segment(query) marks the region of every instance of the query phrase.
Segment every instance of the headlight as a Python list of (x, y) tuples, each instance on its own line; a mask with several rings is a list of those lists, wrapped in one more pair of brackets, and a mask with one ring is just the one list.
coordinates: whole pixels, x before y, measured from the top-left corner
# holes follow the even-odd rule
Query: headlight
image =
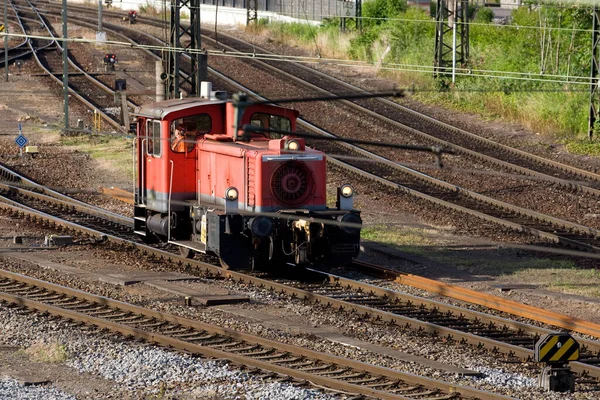
[(300, 149), (300, 145), (298, 141), (296, 140), (288, 140), (285, 146), (287, 150), (294, 151), (296, 151)]
[(233, 201), (237, 199), (238, 197), (238, 191), (236, 188), (232, 187), (231, 187), (226, 190), (226, 194), (225, 196), (226, 200)]
[(348, 198), (352, 196), (353, 194), (353, 188), (349, 185), (346, 184), (341, 187), (341, 195), (346, 198)]

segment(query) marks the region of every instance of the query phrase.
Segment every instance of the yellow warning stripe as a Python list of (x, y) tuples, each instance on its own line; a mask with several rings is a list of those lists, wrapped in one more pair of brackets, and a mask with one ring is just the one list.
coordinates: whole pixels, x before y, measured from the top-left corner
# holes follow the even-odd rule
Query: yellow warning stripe
[[(569, 337), (568, 339), (555, 354), (551, 357), (549, 361), (565, 361), (561, 359), (563, 358), (562, 357), (567, 351), (571, 350), (573, 346), (577, 346), (576, 345), (575, 341), (571, 338)], [(578, 358), (578, 352), (579, 351), (576, 352), (570, 356), (569, 360), (575, 360)], [(573, 356), (577, 356), (577, 358), (574, 359)]]
[(556, 344), (558, 342), (559, 336), (555, 335), (550, 338), (550, 339), (539, 351), (539, 355), (540, 359), (543, 359), (552, 349)]

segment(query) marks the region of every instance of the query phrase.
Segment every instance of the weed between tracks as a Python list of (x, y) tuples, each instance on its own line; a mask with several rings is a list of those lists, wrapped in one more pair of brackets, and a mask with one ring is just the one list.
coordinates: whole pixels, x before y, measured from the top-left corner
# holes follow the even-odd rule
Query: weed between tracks
[(28, 355), (31, 360), (38, 362), (60, 363), (66, 361), (69, 357), (68, 353), (64, 344), (54, 341), (47, 343), (40, 341), (38, 341), (23, 351)]

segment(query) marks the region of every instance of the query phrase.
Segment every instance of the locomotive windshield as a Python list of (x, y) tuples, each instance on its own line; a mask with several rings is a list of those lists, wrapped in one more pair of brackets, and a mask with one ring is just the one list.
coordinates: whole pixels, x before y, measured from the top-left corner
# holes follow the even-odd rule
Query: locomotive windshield
[[(250, 124), (255, 127), (275, 130), (282, 131), (286, 131), (291, 132), (291, 121), (287, 118), (277, 115), (262, 113), (257, 112), (252, 115), (250, 119)], [(253, 132), (251, 136), (258, 137), (263, 136), (272, 139), (281, 139), (284, 135), (279, 133), (271, 132)]]

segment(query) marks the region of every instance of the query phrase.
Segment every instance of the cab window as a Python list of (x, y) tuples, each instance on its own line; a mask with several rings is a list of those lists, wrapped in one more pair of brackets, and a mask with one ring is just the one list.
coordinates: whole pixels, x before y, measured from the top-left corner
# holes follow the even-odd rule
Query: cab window
[[(198, 115), (189, 116), (172, 121), (170, 130), (171, 134), (170, 138), (171, 148), (176, 153), (190, 152), (193, 150), (195, 142), (199, 137), (210, 132), (212, 128), (212, 120), (209, 114), (200, 114)], [(184, 135), (178, 136), (177, 130)]]
[(146, 131), (148, 136), (147, 148), (147, 152), (149, 155), (153, 155), (157, 157), (161, 156), (161, 141), (160, 139), (161, 125), (160, 121), (153, 120), (149, 120), (148, 122)]
[[(256, 127), (275, 130), (291, 132), (291, 121), (287, 118), (276, 115), (269, 114), (265, 113), (261, 113), (257, 112), (252, 115), (250, 119), (250, 125)], [(281, 138), (285, 135), (283, 134), (271, 132), (256, 132), (251, 134), (254, 136), (264, 136), (271, 139), (277, 139)]]

